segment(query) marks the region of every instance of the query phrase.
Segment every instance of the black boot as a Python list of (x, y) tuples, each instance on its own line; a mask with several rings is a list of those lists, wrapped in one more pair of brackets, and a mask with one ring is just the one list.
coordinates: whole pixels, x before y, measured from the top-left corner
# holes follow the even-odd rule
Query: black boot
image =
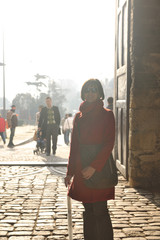
[(83, 212), (83, 226), (84, 236), (84, 240), (97, 240), (96, 235), (96, 222), (94, 216), (91, 214), (86, 214), (86, 212)]
[(103, 202), (86, 203), (82, 204), (84, 205), (85, 211), (83, 215), (84, 221), (84, 239), (87, 240), (113, 240), (113, 232), (112, 225), (109, 213), (107, 206), (107, 202), (105, 201), (101, 201)]
[(105, 213), (102, 215), (95, 216), (96, 222), (97, 238), (97, 240), (113, 240), (113, 230), (111, 221), (110, 217), (108, 213)]

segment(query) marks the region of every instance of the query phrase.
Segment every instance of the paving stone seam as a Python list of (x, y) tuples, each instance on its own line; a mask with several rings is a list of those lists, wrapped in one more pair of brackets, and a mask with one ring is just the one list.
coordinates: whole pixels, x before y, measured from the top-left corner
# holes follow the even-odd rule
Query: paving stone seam
[(44, 183), (43, 192), (41, 194), (40, 202), (37, 208), (37, 212), (35, 221), (32, 233), (32, 236), (36, 230), (36, 229), (38, 218), (40, 211), (40, 207), (43, 199), (45, 188), (46, 183), (48, 175), (49, 174), (46, 174)]

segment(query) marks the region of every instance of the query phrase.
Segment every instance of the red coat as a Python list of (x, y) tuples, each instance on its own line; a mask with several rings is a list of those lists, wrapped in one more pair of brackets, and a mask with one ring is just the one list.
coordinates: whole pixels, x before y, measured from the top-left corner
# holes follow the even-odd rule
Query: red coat
[(0, 132), (5, 132), (5, 119), (0, 117)]
[[(114, 116), (112, 111), (103, 107), (103, 101), (99, 100), (89, 105), (87, 102), (83, 102), (80, 107), (80, 112), (75, 115), (74, 124), (72, 133), (70, 154), (69, 158), (67, 174), (68, 175), (74, 176), (72, 183), (70, 187), (68, 195), (72, 198), (76, 200), (88, 203), (100, 201), (106, 201), (104, 200), (114, 199), (114, 188), (104, 189), (92, 189), (88, 188), (84, 185), (82, 176), (81, 172), (82, 168), (80, 159), (79, 146), (79, 142), (85, 144), (99, 144), (103, 143), (104, 146), (91, 165), (93, 167), (98, 171), (102, 169), (112, 150), (114, 145), (115, 131), (115, 123)], [(80, 139), (78, 131), (77, 124), (78, 122), (80, 133)]]

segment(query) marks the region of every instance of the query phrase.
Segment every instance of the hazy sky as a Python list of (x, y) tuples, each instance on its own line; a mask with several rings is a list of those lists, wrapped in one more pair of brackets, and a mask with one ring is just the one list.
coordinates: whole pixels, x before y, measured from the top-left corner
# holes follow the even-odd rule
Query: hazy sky
[[(3, 62), (2, 47), (2, 36), (4, 31), (5, 62), (6, 96), (10, 101), (18, 93), (30, 91), (30, 89), (25, 82), (28, 81), (35, 81), (34, 75), (39, 74), (49, 75), (49, 76), (62, 84), (65, 79), (71, 79), (82, 83), (86, 80), (92, 77), (102, 79), (113, 77), (114, 63), (114, 29), (115, 25), (114, 21), (115, 1), (103, 0), (0, 0), (0, 62)], [(0, 97), (3, 97), (2, 84), (2, 80), (3, 76), (2, 67), (0, 67)]]

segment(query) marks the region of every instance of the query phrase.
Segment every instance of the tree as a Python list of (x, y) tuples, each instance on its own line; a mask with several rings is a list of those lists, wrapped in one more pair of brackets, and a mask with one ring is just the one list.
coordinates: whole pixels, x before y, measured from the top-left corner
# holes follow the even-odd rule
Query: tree
[(37, 106), (35, 98), (30, 95), (32, 94), (28, 93), (25, 94), (23, 93), (19, 94), (18, 93), (14, 99), (13, 98), (12, 104), (16, 105), (16, 111), (19, 115), (19, 120), (23, 120), (26, 124), (31, 123), (33, 124), (35, 120), (35, 114), (37, 110)]
[(62, 88), (57, 85), (54, 80), (51, 80), (49, 84), (49, 88), (48, 92), (50, 97), (52, 98), (53, 104), (53, 105), (58, 106), (61, 116), (63, 116), (65, 111), (66, 111), (66, 110), (63, 105), (65, 103), (66, 99), (65, 95), (63, 93)]
[(71, 79), (62, 79), (60, 82), (60, 86), (59, 90), (64, 97), (65, 95), (65, 101), (63, 102), (63, 106), (65, 109), (65, 111), (63, 111), (62, 117), (64, 117), (65, 113), (70, 113), (75, 114), (75, 112), (77, 112), (79, 108), (79, 106), (82, 100), (81, 101), (80, 92), (81, 86), (78, 85), (81, 85)]
[(48, 95), (49, 94), (45, 93), (41, 92), (39, 96), (40, 97), (37, 97), (36, 101), (37, 107), (37, 109), (39, 105), (45, 105), (45, 100)]
[(44, 105), (45, 107), (45, 100), (47, 96), (50, 96), (51, 97), (53, 101), (53, 105), (58, 106), (60, 111), (61, 116), (63, 116), (65, 111), (65, 109), (63, 106), (63, 105), (66, 100), (66, 99), (60, 88), (57, 85), (53, 79), (49, 84), (48, 93), (40, 92), (38, 96), (36, 98), (32, 97), (30, 93), (23, 93), (17, 94), (15, 98), (13, 99), (12, 104), (15, 104), (16, 106), (17, 112), (19, 115), (19, 119), (24, 121), (24, 123), (29, 124), (34, 124), (35, 122), (35, 117), (37, 110), (38, 112), (38, 106), (40, 105)]
[[(6, 109), (10, 109), (11, 103), (7, 98), (5, 98), (6, 104)], [(3, 100), (4, 100), (1, 96), (0, 98), (0, 108), (3, 108)]]
[(103, 86), (105, 97), (105, 107), (107, 104), (107, 98), (109, 97), (113, 97), (114, 91), (114, 79), (113, 78), (109, 80), (106, 78), (103, 84)]

